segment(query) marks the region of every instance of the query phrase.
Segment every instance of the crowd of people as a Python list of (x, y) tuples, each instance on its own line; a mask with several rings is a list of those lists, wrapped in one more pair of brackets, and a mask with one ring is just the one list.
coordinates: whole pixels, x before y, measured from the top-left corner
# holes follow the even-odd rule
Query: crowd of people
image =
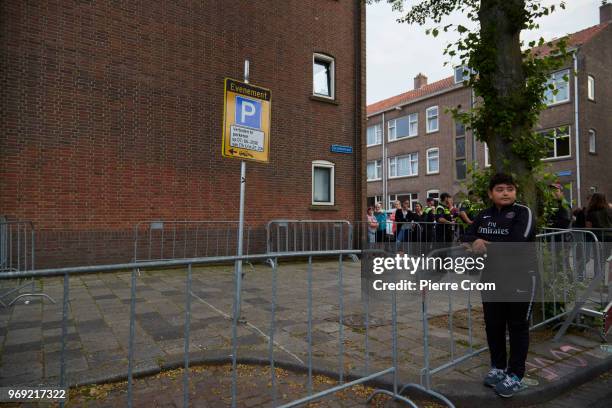
[[(424, 206), (417, 202), (412, 209), (410, 200), (393, 202), (393, 208), (389, 211), (385, 211), (381, 202), (367, 208), (368, 242), (439, 242), (448, 243), (460, 241), (468, 226), (472, 224), (477, 214), (485, 209), (485, 205), (479, 196), (470, 190), (466, 199), (456, 205), (450, 193), (442, 193), (439, 201), (429, 197)], [(573, 209), (564, 197), (562, 184), (555, 183), (550, 185), (555, 204), (547, 220), (547, 226), (556, 229), (588, 229), (593, 231), (600, 242), (612, 242), (612, 204), (607, 201), (604, 193), (594, 193), (588, 197), (586, 206)]]
[(367, 211), (368, 233), (368, 242), (408, 242), (412, 241), (427, 242), (442, 242), (449, 243), (458, 239), (473, 220), (480, 210), (485, 209), (482, 200), (471, 190), (467, 198), (456, 206), (450, 193), (442, 193), (439, 201), (431, 197), (427, 198), (425, 206), (420, 203), (415, 203), (413, 209), (409, 200), (402, 202), (398, 200), (393, 202), (393, 207), (390, 212), (384, 211), (382, 203), (376, 203), (374, 207), (368, 207)]

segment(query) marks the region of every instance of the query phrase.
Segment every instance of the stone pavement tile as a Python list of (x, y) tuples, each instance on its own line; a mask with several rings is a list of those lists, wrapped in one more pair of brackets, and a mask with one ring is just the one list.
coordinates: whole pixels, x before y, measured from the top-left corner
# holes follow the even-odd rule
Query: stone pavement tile
[(39, 320), (31, 321), (16, 321), (14, 320), (9, 323), (9, 328), (11, 331), (27, 329), (36, 329), (40, 328), (41, 323)]
[(21, 343), (11, 344), (5, 344), (2, 350), (2, 354), (8, 354), (20, 352), (31, 351), (38, 351), (42, 349), (43, 345), (42, 341), (38, 340), (34, 341), (25, 341)]
[[(56, 320), (51, 320), (43, 321), (42, 323), (42, 327), (43, 331), (51, 329), (55, 329), (63, 327), (62, 326), (62, 320), (60, 315), (60, 319)], [(70, 326), (74, 325), (74, 321), (71, 319), (67, 319), (66, 322), (68, 326)]]
[(33, 342), (42, 340), (42, 333), (40, 326), (35, 328), (15, 330), (9, 330), (6, 337), (5, 345), (17, 345), (19, 344)]

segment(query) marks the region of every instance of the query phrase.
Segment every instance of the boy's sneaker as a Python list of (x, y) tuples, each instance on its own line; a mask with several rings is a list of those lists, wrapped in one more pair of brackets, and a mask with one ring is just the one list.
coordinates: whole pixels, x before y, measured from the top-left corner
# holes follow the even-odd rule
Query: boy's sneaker
[(488, 387), (495, 387), (498, 383), (502, 381), (506, 378), (506, 374), (504, 370), (495, 368), (491, 368), (491, 369), (485, 377), (484, 380), (484, 385)]
[(504, 380), (500, 382), (495, 385), (495, 389), (496, 393), (502, 397), (506, 398), (510, 398), (516, 393), (520, 392), (526, 389), (527, 385), (522, 382), (517, 376), (513, 374), (508, 374)]

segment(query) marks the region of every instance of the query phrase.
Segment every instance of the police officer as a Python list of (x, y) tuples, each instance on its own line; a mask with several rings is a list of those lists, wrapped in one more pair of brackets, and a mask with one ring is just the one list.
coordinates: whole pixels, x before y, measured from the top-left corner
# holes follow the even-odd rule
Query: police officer
[[(491, 296), (482, 291), (485, 327), (491, 358), (491, 369), (484, 379), (484, 385), (494, 388), (501, 397), (509, 397), (527, 387), (522, 380), (525, 373), (525, 365), (529, 344), (529, 318), (536, 282), (533, 261), (535, 254), (518, 254), (513, 248), (520, 245), (527, 250), (536, 247), (532, 244), (526, 244), (535, 240), (535, 221), (531, 210), (526, 206), (516, 203), (516, 185), (511, 175), (499, 173), (490, 178), (488, 196), (494, 204), (477, 215), (461, 240), (469, 245), (469, 249), (477, 254), (487, 253), (487, 267), (483, 272), (483, 280), (504, 278), (513, 281), (511, 285), (502, 286)], [(508, 327), (510, 342), (510, 356), (506, 358), (506, 327)], [(497, 301), (500, 296), (498, 292), (505, 293), (503, 302), (490, 300), (493, 295)]]
[(450, 194), (445, 192), (440, 197), (440, 204), (436, 207), (435, 220), (437, 224), (435, 229), (436, 231), (436, 241), (439, 243), (451, 243), (453, 239), (455, 220), (452, 212), (453, 200)]
[(469, 225), (471, 225), (477, 214), (484, 208), (482, 202), (478, 196), (472, 189), (468, 193), (468, 198), (462, 201), (459, 207), (459, 215), (456, 220), (459, 227), (460, 234), (463, 235), (467, 229)]

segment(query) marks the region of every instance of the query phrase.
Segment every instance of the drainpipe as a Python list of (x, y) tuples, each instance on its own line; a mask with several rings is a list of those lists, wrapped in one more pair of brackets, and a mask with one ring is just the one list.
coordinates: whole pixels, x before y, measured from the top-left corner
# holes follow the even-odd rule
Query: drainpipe
[(573, 51), (574, 88), (574, 104), (575, 126), (575, 138), (576, 170), (577, 196), (577, 203), (578, 207), (582, 207), (581, 198), (581, 184), (580, 161), (580, 142), (579, 119), (579, 104), (578, 81), (578, 71), (577, 54), (578, 50)]
[(382, 202), (384, 206), (384, 209), (386, 209), (387, 195), (387, 177), (386, 154), (386, 149), (385, 145), (386, 137), (386, 130), (385, 115), (383, 111), (382, 116), (382, 161), (381, 165), (382, 173)]
[[(472, 128), (471, 132), (472, 146), (472, 160), (475, 164), (477, 168), (478, 167), (478, 163), (476, 147), (476, 139), (474, 130)], [(470, 87), (470, 105), (473, 112), (474, 106), (474, 102), (475, 98), (474, 91), (472, 87)], [(467, 161), (466, 159), (466, 163), (467, 165)], [(467, 136), (466, 139), (467, 141)]]

